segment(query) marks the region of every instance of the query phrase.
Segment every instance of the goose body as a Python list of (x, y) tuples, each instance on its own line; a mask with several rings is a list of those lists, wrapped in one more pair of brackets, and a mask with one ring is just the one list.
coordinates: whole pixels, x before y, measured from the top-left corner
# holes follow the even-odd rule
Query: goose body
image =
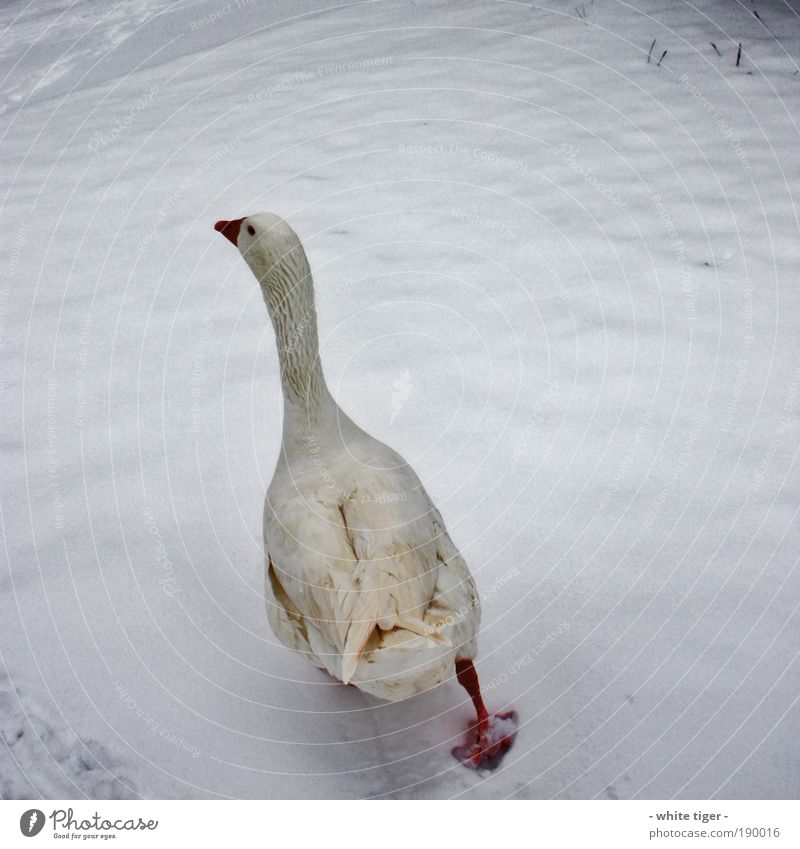
[(336, 678), (374, 696), (392, 701), (406, 698), (456, 677), (468, 690), (478, 712), (478, 737), (459, 754), (469, 766), (485, 765), (510, 746), (516, 721), (512, 714), (490, 717), (483, 706), (473, 662), (476, 656), (480, 606), (474, 580), (449, 535), (441, 516), (413, 470), (397, 452), (360, 429), (339, 407), (327, 388), (320, 363), (312, 276), (301, 243), (291, 227), (276, 215), (266, 213), (218, 223), (215, 227), (238, 247), (260, 284), (275, 331), (280, 362), (284, 409), (282, 443), (278, 463), (265, 499), (263, 519), (266, 566), (265, 595), (269, 622), (278, 639)]
[(384, 700), (402, 699), (453, 678), (455, 655), (475, 658), (480, 609), (473, 579), (445, 529), (444, 523), (412, 469), (390, 448), (366, 434), (339, 411), (333, 433), (311, 434), (305, 448), (285, 444), (265, 502), (264, 534), (267, 557), (267, 606), (270, 625), (284, 644), (299, 651), (334, 676)]

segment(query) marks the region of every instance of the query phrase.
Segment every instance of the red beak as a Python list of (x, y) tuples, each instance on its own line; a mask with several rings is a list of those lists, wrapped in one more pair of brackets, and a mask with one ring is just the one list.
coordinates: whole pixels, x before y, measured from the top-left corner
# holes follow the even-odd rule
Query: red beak
[(230, 221), (223, 220), (219, 221), (214, 225), (215, 229), (227, 238), (233, 245), (238, 247), (238, 239), (240, 228), (244, 218)]

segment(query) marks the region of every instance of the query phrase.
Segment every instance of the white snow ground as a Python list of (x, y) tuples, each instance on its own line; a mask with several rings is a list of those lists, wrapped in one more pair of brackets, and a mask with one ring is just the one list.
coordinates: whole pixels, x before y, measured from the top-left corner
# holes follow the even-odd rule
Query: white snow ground
[[(657, 0), (570, 2), (246, 2), (39, 2), (3, 5), (1, 354), (2, 428), (2, 794), (8, 797), (327, 797), (792, 798), (798, 794), (798, 390), (799, 21), (797, 3)], [(261, 210), (284, 214), (304, 239), (316, 275), (325, 368), (338, 399), (357, 421), (412, 459), (477, 576), (485, 605), (479, 669), (493, 707), (516, 706), (523, 723), (515, 746), (495, 773), (470, 773), (449, 756), (471, 711), (455, 682), (406, 703), (386, 705), (335, 683), (274, 642), (262, 603), (261, 504), (279, 446), (280, 397), (273, 337), (255, 282), (239, 257), (211, 228), (215, 220)]]

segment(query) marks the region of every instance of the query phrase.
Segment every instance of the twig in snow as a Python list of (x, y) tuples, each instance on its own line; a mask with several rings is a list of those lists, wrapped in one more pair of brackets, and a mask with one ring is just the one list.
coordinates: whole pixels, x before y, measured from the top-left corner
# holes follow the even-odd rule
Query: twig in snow
[(736, 67), (739, 67), (742, 49), (742, 44), (740, 43), (739, 42), (736, 60)]
[(661, 67), (660, 66), (663, 60), (666, 56), (668, 52), (665, 48), (662, 54), (659, 60), (658, 59), (657, 67)]
[(715, 43), (711, 42), (710, 43), (711, 45), (717, 54), (717, 55), (721, 57), (721, 53)]
[(648, 52), (647, 63), (649, 64), (651, 60), (651, 57), (653, 49), (654, 48), (656, 43), (656, 39), (654, 38), (651, 44), (650, 48)]
[(775, 35), (768, 25), (764, 21), (756, 10), (752, 10), (753, 14), (756, 18), (762, 25), (773, 37), (777, 39)]

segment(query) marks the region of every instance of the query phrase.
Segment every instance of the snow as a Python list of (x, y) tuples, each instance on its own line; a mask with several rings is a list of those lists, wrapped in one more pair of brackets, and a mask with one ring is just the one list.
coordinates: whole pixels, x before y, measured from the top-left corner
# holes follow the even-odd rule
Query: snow
[[(635, 1), (289, 3), (17, 2), (3, 6), (1, 335), (2, 447), (2, 793), (7, 797), (797, 798), (800, 782), (795, 746), (798, 730), (797, 417), (800, 391), (797, 178), (800, 168), (797, 6), (781, 2)], [(480, 672), (490, 710), (516, 709), (521, 721), (515, 745), (494, 772), (467, 771), (450, 756), (471, 716), (467, 695), (454, 683), (406, 702), (386, 705), (336, 683), (275, 643), (263, 612), (261, 510), (280, 440), (280, 395), (273, 336), (255, 281), (212, 223), (263, 209), (286, 216), (304, 240), (316, 279), (324, 364), (334, 394), (357, 422), (412, 460), (475, 574), (483, 597)]]

